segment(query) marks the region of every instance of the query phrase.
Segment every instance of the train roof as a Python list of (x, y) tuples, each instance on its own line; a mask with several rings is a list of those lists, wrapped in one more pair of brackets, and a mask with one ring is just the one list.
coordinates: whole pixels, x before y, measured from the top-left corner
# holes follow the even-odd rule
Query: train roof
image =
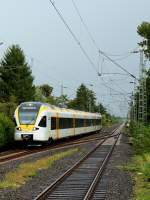
[(49, 108), (51, 112), (65, 113), (76, 114), (81, 115), (85, 115), (85, 116), (89, 115), (95, 117), (93, 116), (101, 117), (101, 114), (99, 113), (93, 113), (82, 111), (71, 109), (58, 107), (47, 103), (37, 102), (24, 102), (19, 105), (37, 105), (38, 107), (43, 106), (45, 106)]

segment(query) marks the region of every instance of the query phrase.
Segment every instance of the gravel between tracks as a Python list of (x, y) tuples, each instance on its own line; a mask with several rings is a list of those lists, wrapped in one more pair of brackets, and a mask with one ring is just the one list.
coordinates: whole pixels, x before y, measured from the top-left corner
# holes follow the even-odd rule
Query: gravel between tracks
[[(132, 190), (133, 184), (132, 179), (129, 173), (126, 172), (121, 169), (120, 166), (122, 166), (127, 163), (128, 163), (132, 155), (133, 155), (132, 148), (128, 143), (128, 138), (124, 135), (122, 135), (120, 142), (120, 144), (116, 146), (111, 158), (108, 164), (107, 168), (104, 173), (104, 175), (102, 181), (103, 183), (107, 182), (108, 184), (105, 186), (107, 191), (107, 195), (106, 200), (131, 200), (132, 198)], [(100, 182), (98, 186), (100, 189)]]
[[(76, 153), (71, 156), (67, 157), (55, 162), (52, 167), (46, 170), (41, 170), (36, 177), (33, 178), (28, 180), (25, 185), (21, 186), (20, 188), (15, 190), (11, 189), (0, 189), (0, 199), (3, 200), (8, 200), (6, 199), (13, 200), (29, 200), (33, 199), (36, 195), (50, 184), (55, 180), (63, 173), (68, 169), (82, 157), (91, 149), (98, 143), (96, 142), (92, 142), (92, 143), (79, 146), (78, 145), (79, 150), (78, 153)], [(2, 166), (0, 166), (0, 179), (2, 180), (4, 177), (6, 172), (11, 171), (17, 167), (19, 163), (28, 162), (42, 158), (47, 155), (51, 155), (59, 152), (63, 150), (56, 150), (54, 151), (50, 151), (45, 153), (43, 152), (37, 155), (29, 156), (29, 157), (22, 160), (14, 161), (10, 163), (8, 163)], [(72, 148), (68, 147), (64, 149), (67, 150)]]

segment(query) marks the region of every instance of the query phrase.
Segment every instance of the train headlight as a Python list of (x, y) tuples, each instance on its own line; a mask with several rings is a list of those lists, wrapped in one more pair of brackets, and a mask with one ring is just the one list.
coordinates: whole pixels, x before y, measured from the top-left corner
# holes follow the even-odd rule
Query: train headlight
[(19, 131), (21, 131), (21, 128), (19, 127), (15, 128)]
[(34, 126), (33, 131), (39, 130), (39, 128), (35, 127)]

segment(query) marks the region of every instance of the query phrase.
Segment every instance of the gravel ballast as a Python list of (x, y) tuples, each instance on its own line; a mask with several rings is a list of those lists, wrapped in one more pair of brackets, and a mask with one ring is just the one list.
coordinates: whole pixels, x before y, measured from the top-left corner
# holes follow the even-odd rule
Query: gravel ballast
[[(95, 146), (96, 146), (97, 142), (90, 142), (92, 143), (83, 144), (76, 147), (66, 147), (63, 149), (55, 150), (51, 150), (34, 155), (31, 155), (23, 159), (10, 162), (6, 164), (0, 166), (0, 180), (4, 179), (6, 173), (16, 169), (20, 163), (33, 162), (45, 156), (50, 156), (56, 153), (69, 150), (69, 149), (78, 148), (79, 150), (78, 152), (57, 161), (49, 168), (45, 170), (39, 170), (36, 176), (31, 178), (23, 185), (17, 189), (0, 189), (0, 199), (5, 200), (5, 199), (14, 200), (29, 200), (34, 199), (37, 195), (58, 178), (74, 164), (80, 159)], [(126, 136), (122, 134), (122, 136), (114, 150), (114, 151), (106, 169), (102, 181), (98, 185), (97, 190), (101, 188), (107, 191), (106, 200), (127, 200), (132, 199), (132, 187), (133, 183), (129, 173), (122, 170), (120, 166), (122, 166), (127, 163), (130, 159), (132, 155), (132, 147), (128, 144), (128, 140)]]
[[(49, 185), (62, 175), (62, 174), (80, 159), (88, 152), (97, 144), (97, 142), (93, 142), (91, 143), (90, 143), (78, 146), (77, 147), (79, 150), (78, 152), (70, 156), (64, 158), (57, 161), (49, 168), (45, 170), (40, 170), (37, 175), (37, 176), (31, 178), (23, 185), (20, 188), (16, 189), (0, 189), (0, 199), (2, 200), (6, 199), (13, 200), (29, 200), (33, 199), (42, 191)], [(52, 155), (59, 152), (64, 151), (71, 149), (76, 148), (76, 147), (67, 147), (67, 148), (59, 150), (51, 151), (45, 153), (43, 152), (40, 154), (30, 156), (22, 160), (18, 160), (13, 162), (7, 163), (6, 165), (0, 166), (1, 181), (4, 177), (6, 173), (12, 170), (16, 169), (17, 166), (21, 163), (29, 162), (31, 161), (32, 162), (38, 159), (43, 158), (43, 156)]]
[(96, 200), (96, 193), (103, 192), (105, 193), (105, 200), (131, 200), (132, 198), (132, 190), (133, 184), (132, 179), (129, 173), (123, 171), (122, 166), (127, 164), (129, 162), (133, 152), (131, 147), (128, 143), (128, 140), (126, 136), (124, 135), (122, 135), (120, 140), (119, 141), (119, 142), (115, 148), (110, 160), (109, 161), (107, 167), (104, 172), (103, 176), (100, 182), (99, 182), (95, 192), (94, 197)]

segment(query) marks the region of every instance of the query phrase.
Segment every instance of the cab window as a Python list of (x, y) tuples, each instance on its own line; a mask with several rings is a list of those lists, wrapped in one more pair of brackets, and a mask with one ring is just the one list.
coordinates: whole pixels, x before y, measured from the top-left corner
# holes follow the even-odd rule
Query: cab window
[(47, 116), (43, 116), (41, 120), (42, 121), (40, 121), (38, 126), (42, 127), (46, 127), (47, 126), (46, 117)]
[(15, 125), (16, 128), (17, 124), (17, 123), (15, 118), (14, 116), (13, 121)]

